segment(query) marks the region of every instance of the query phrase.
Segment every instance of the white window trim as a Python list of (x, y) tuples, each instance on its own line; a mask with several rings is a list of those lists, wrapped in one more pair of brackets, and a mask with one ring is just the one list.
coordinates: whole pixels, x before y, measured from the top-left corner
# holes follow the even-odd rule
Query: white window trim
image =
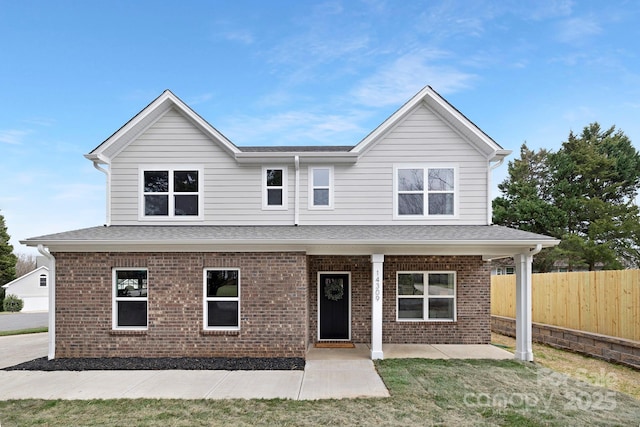
[[(241, 272), (239, 268), (227, 267), (205, 267), (203, 270), (203, 329), (206, 331), (239, 331), (241, 328)], [(238, 297), (207, 297), (207, 271), (237, 271), (238, 279)], [(238, 305), (238, 313), (237, 326), (235, 327), (219, 326), (208, 326), (208, 307), (207, 303), (210, 301), (237, 301)]]
[[(451, 323), (457, 321), (457, 275), (456, 271), (396, 271), (396, 322), (420, 322)], [(454, 284), (454, 291), (452, 296), (447, 295), (445, 296), (428, 296), (428, 282), (427, 275), (429, 274), (453, 274)], [(399, 295), (398, 289), (399, 275), (402, 274), (424, 274), (424, 284), (425, 288), (422, 296), (403, 296)], [(453, 319), (428, 319), (428, 300), (432, 298), (446, 298), (453, 299)], [(424, 301), (423, 308), (423, 319), (417, 319), (399, 318), (399, 302), (400, 298), (410, 298), (421, 299)]]
[[(419, 164), (397, 164), (393, 166), (393, 219), (400, 220), (433, 219), (433, 220), (442, 219), (457, 219), (459, 216), (459, 203), (460, 185), (458, 172), (459, 168), (457, 164), (429, 163), (423, 163)], [(423, 203), (423, 215), (400, 215), (398, 211), (398, 196), (399, 192), (398, 187), (399, 183), (398, 178), (398, 169), (423, 169), (424, 173), (424, 190), (420, 193), (424, 194)], [(428, 214), (428, 197), (429, 193), (437, 194), (438, 193), (450, 193), (450, 191), (428, 191), (428, 169), (453, 169), (454, 175), (454, 190), (453, 188), (454, 199), (453, 214)]]
[[(308, 169), (308, 209), (313, 210), (334, 210), (334, 166), (310, 166)], [(329, 186), (314, 186), (314, 170), (325, 169), (329, 171)], [(314, 189), (329, 189), (329, 205), (314, 205)]]
[[(288, 166), (262, 166), (262, 210), (288, 210)], [(266, 174), (267, 170), (282, 170), (282, 179), (283, 185), (280, 187), (267, 187)], [(282, 189), (282, 205), (268, 205), (268, 188), (277, 189)]]
[[(155, 164), (151, 165), (145, 165), (139, 166), (139, 181), (138, 186), (139, 198), (138, 217), (140, 221), (165, 221), (169, 220), (186, 221), (199, 221), (203, 220), (203, 214), (204, 198), (203, 194), (204, 178), (203, 167), (200, 165), (160, 165)], [(169, 193), (158, 193), (158, 195), (168, 195), (168, 215), (164, 216), (145, 216), (145, 195), (150, 193), (144, 193), (144, 171), (168, 171), (169, 175)], [(175, 215), (175, 201), (174, 197), (176, 194), (173, 190), (174, 185), (173, 174), (176, 171), (198, 171), (198, 193), (177, 193), (187, 195), (198, 195), (198, 215)]]
[[(112, 268), (112, 279), (111, 283), (112, 289), (112, 330), (137, 330), (144, 331), (148, 330), (149, 322), (149, 274), (147, 268), (131, 267)], [(133, 271), (131, 270), (144, 271), (147, 273), (147, 297), (117, 297), (116, 272), (119, 271)], [(145, 301), (147, 304), (147, 313), (146, 326), (142, 327), (138, 326), (119, 326), (117, 316), (117, 303), (120, 301), (125, 301), (129, 302), (138, 301)]]

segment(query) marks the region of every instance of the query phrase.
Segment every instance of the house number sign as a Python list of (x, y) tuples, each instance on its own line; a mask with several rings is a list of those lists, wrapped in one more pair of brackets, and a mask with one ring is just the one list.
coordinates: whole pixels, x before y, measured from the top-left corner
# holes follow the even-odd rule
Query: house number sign
[(381, 286), (380, 273), (380, 269), (376, 269), (375, 286), (375, 300), (379, 302), (381, 295)]

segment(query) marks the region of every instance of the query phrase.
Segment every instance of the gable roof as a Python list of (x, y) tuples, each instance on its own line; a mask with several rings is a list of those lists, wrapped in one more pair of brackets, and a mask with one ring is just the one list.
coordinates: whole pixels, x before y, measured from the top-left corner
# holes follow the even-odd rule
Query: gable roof
[(218, 143), (228, 152), (233, 155), (240, 152), (238, 147), (200, 116), (179, 98), (169, 90), (165, 91), (97, 147), (84, 157), (95, 162), (106, 164), (138, 136), (148, 128), (172, 108), (177, 110), (188, 119), (200, 130), (206, 135)]
[(9, 287), (22, 281), (28, 277), (34, 275), (39, 272), (44, 273), (48, 273), (49, 269), (45, 266), (41, 266), (23, 275), (4, 285), (2, 285), (2, 288), (8, 289)]
[(425, 87), (376, 128), (350, 151), (361, 155), (367, 152), (391, 130), (420, 105), (423, 105), (443, 120), (490, 160), (501, 160), (512, 152), (503, 148), (470, 120), (433, 89), (429, 85)]
[(189, 120), (202, 132), (216, 142), (240, 163), (260, 163), (266, 161), (281, 161), (296, 156), (303, 156), (313, 161), (345, 162), (354, 163), (421, 104), (438, 116), (489, 160), (501, 160), (512, 152), (503, 148), (429, 86), (426, 86), (369, 134), (355, 146), (292, 146), (238, 147), (169, 90), (166, 90), (107, 139), (85, 156), (96, 163), (109, 164), (111, 159), (118, 155), (130, 143), (159, 119), (170, 109), (174, 108)]

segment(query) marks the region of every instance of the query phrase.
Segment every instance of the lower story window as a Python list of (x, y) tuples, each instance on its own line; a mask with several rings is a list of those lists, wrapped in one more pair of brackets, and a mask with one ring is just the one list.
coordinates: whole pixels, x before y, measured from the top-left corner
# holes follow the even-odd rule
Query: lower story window
[(455, 272), (397, 272), (397, 320), (402, 321), (413, 321), (446, 320), (452, 321), (456, 319), (456, 277)]
[(113, 292), (114, 297), (113, 308), (113, 329), (147, 329), (148, 286), (147, 281), (147, 269), (115, 269), (113, 275)]
[(238, 269), (205, 269), (204, 278), (204, 330), (240, 330), (240, 275)]

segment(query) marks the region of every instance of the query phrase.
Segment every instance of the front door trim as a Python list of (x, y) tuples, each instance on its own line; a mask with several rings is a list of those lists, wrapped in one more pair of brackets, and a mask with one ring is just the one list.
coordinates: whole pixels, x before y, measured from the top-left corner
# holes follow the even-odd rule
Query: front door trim
[[(317, 341), (351, 341), (351, 337), (352, 309), (352, 289), (351, 272), (347, 271), (317, 271), (317, 276)], [(336, 274), (342, 274), (348, 276), (348, 296), (349, 300), (348, 313), (348, 339), (322, 339), (320, 333), (320, 318), (321, 312), (320, 308), (321, 290), (321, 275), (333, 275)]]

